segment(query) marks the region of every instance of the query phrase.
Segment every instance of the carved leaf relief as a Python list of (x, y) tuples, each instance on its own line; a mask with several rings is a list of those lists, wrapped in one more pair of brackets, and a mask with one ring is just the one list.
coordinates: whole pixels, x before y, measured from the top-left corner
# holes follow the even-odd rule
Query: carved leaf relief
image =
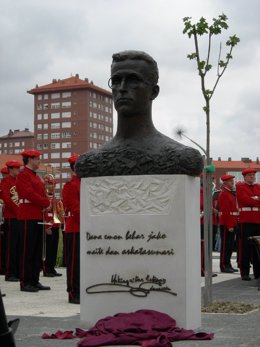
[(168, 214), (173, 196), (174, 196), (174, 185), (172, 181), (162, 176), (157, 178), (153, 176), (139, 177), (134, 178), (134, 176), (128, 177), (120, 176), (120, 178), (116, 177), (110, 177), (88, 178), (87, 188), (90, 207), (91, 215), (108, 214)]

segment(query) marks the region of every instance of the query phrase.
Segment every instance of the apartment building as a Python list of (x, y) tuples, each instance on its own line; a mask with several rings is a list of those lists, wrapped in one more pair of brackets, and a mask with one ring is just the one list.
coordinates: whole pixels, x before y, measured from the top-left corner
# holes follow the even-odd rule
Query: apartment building
[(0, 137), (0, 154), (12, 155), (13, 154), (20, 154), (23, 150), (34, 147), (34, 133), (28, 130), (30, 129), (26, 128), (24, 130), (16, 129), (14, 130), (10, 129), (8, 134)]
[(38, 86), (28, 91), (28, 93), (34, 95), (34, 126), (35, 148), (43, 152), (42, 162), (49, 165), (60, 172), (58, 177), (57, 191), (61, 191), (64, 184), (70, 177), (70, 171), (67, 158), (76, 153), (80, 154), (96, 148), (113, 138), (113, 117), (112, 94), (108, 91), (97, 86), (91, 81), (80, 79), (78, 73), (77, 75), (61, 80), (52, 79), (52, 83), (46, 85)]

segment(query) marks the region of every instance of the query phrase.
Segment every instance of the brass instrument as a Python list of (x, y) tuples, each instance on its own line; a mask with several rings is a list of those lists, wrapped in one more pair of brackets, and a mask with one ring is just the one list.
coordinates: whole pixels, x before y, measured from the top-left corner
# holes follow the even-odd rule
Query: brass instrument
[(16, 190), (16, 186), (15, 185), (11, 187), (10, 190), (11, 199), (14, 203), (15, 205), (19, 206), (19, 199), (18, 194)]
[(64, 209), (63, 204), (61, 200), (57, 201), (55, 197), (55, 179), (53, 175), (51, 174), (46, 174), (44, 177), (44, 182), (45, 186), (46, 194), (50, 201), (52, 206), (53, 216), (52, 220), (52, 224), (60, 224), (64, 222)]

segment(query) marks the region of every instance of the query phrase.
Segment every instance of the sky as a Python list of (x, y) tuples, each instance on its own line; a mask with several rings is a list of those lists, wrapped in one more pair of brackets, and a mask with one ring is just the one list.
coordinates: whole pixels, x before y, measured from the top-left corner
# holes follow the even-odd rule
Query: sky
[[(193, 23), (204, 17), (209, 22), (223, 13), (228, 17), (229, 28), (213, 39), (211, 63), (213, 67), (211, 74), (206, 81), (207, 88), (211, 89), (218, 73), (216, 67), (220, 44), (222, 44), (222, 57), (226, 54), (225, 43), (230, 36), (236, 34), (242, 41), (234, 48), (233, 57), (211, 100), (211, 158), (226, 160), (230, 157), (234, 160), (239, 160), (243, 157), (248, 157), (255, 161), (260, 155), (260, 18), (260, 0), (181, 0), (55, 0), (0, 0), (0, 136), (6, 135), (10, 129), (28, 129), (33, 132), (33, 96), (26, 92), (38, 85), (50, 84), (53, 78), (63, 79), (78, 73), (81, 79), (87, 78), (102, 88), (108, 89), (107, 81), (110, 76), (111, 57), (113, 53), (131, 49), (145, 51), (158, 62), (160, 94), (153, 104), (153, 121), (157, 129), (166, 135), (184, 144), (195, 147), (188, 139), (179, 139), (176, 134), (177, 129), (183, 129), (185, 134), (204, 148), (206, 147), (206, 119), (203, 111), (204, 101), (200, 87), (200, 79), (197, 72), (195, 62), (188, 59), (186, 55), (194, 52), (194, 41), (183, 34), (183, 17), (192, 17)], [(199, 40), (202, 58), (206, 55), (207, 44), (202, 36)], [(117, 114), (114, 110), (115, 132)]]

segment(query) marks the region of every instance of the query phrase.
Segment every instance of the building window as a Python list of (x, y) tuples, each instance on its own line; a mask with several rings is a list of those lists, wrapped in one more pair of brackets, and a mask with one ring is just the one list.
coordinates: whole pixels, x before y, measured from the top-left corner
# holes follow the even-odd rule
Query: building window
[(62, 118), (70, 118), (71, 116), (71, 112), (62, 112)]
[(62, 164), (62, 168), (69, 168), (70, 166), (71, 165), (67, 162), (63, 162)]
[(48, 133), (44, 133), (43, 135), (43, 139), (48, 139)]
[(47, 100), (48, 98), (48, 94), (44, 94), (44, 99)]
[(42, 134), (37, 134), (37, 140), (41, 140), (42, 138)]
[(43, 118), (44, 120), (48, 120), (48, 114), (46, 113), (44, 113)]
[(60, 108), (60, 103), (51, 103), (51, 109), (55, 109)]
[(14, 145), (16, 147), (20, 147), (20, 142), (15, 142)]
[(60, 93), (52, 93), (51, 95), (51, 99), (55, 99), (60, 98)]
[(13, 143), (9, 143), (9, 147), (13, 147)]
[(48, 153), (43, 153), (43, 159), (48, 159)]
[(62, 148), (71, 148), (71, 142), (63, 142), (62, 144)]
[(66, 98), (71, 97), (71, 92), (63, 92), (62, 94), (62, 98)]
[(9, 154), (13, 154), (13, 150), (9, 150)]
[(62, 154), (62, 158), (69, 158), (71, 156), (71, 152), (63, 152)]
[(53, 152), (55, 153), (51, 153), (51, 159), (59, 159), (60, 157), (60, 153), (58, 152)]
[(59, 139), (60, 137), (60, 133), (51, 133), (51, 139)]
[[(51, 163), (52, 167), (55, 168), (60, 168), (60, 163)], [(56, 188), (58, 187), (56, 186), (55, 186)]]
[(60, 147), (60, 143), (51, 143), (51, 149), (59, 149)]
[(20, 154), (21, 150), (19, 149), (15, 149), (14, 152), (16, 154)]
[(56, 119), (60, 118), (60, 113), (51, 113), (51, 119)]
[(37, 129), (42, 129), (42, 124), (37, 124)]
[(70, 138), (71, 136), (71, 132), (66, 131), (62, 133), (62, 138)]
[(71, 122), (62, 122), (62, 128), (70, 128), (71, 126)]
[(42, 110), (42, 104), (37, 104), (37, 110)]
[(43, 149), (48, 149), (48, 144), (46, 143), (43, 144)]
[(39, 94), (37, 97), (38, 100), (42, 100), (42, 95)]
[(41, 120), (42, 118), (42, 114), (38, 114), (37, 117), (38, 120)]
[(46, 123), (44, 124), (43, 125), (43, 129), (46, 129), (44, 130), (48, 129), (48, 124)]
[(47, 104), (43, 104), (43, 109), (48, 109), (49, 107), (49, 105)]
[(40, 150), (42, 149), (42, 145), (41, 144), (37, 144), (37, 149)]
[(62, 102), (62, 108), (67, 108), (71, 107), (71, 102)]
[(51, 123), (51, 129), (59, 129), (60, 127), (60, 123)]

